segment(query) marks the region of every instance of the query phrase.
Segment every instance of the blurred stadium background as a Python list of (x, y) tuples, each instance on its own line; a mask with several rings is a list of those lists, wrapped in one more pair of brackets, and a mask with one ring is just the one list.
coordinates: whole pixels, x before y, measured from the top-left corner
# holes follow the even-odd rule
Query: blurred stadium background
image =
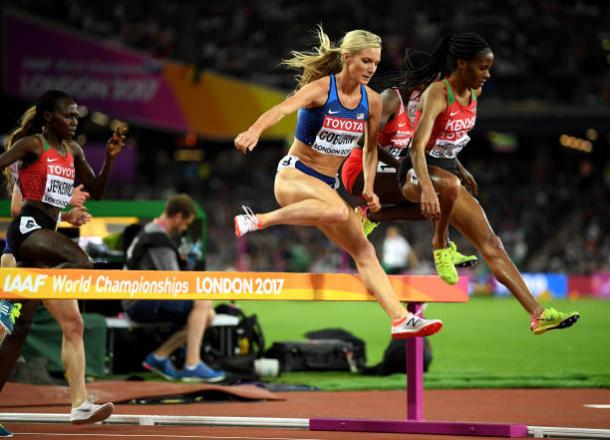
[[(447, 31), (477, 31), (488, 40), (496, 56), (492, 79), (485, 86), (472, 142), (460, 157), (479, 182), (481, 204), (515, 262), (525, 273), (536, 294), (564, 298), (570, 295), (610, 296), (610, 86), (610, 7), (607, 2), (587, 0), (568, 2), (510, 0), (494, 3), (472, 0), (458, 2), (389, 0), (382, 6), (361, 0), (314, 3), (288, 0), (202, 2), (165, 0), (156, 2), (109, 0), (101, 3), (72, 0), (8, 0), (3, 3), (1, 133), (5, 136), (23, 112), (46, 88), (62, 88), (74, 96), (83, 110), (78, 137), (92, 163), (98, 165), (112, 124), (119, 119), (130, 123), (129, 144), (118, 162), (106, 198), (122, 200), (162, 199), (179, 191), (192, 195), (207, 213), (206, 268), (264, 271), (352, 271), (349, 260), (314, 229), (276, 227), (247, 237), (247, 249), (234, 240), (232, 218), (244, 202), (260, 212), (275, 207), (272, 188), (275, 165), (292, 140), (293, 120), (285, 121), (267, 135), (254, 153), (243, 157), (232, 148), (232, 137), (251, 123), (259, 113), (281, 99), (294, 87), (293, 74), (277, 66), (292, 50), (312, 47), (314, 27), (320, 22), (334, 41), (353, 28), (364, 28), (382, 35), (384, 45), (379, 73), (399, 69), (405, 48), (432, 49), (433, 43)], [(419, 255), (419, 273), (433, 273), (430, 248), (431, 228), (423, 222), (399, 225)], [(474, 290), (500, 293), (482, 263), (472, 274)], [(379, 249), (384, 236), (383, 225), (370, 238)], [(465, 251), (475, 251), (454, 232), (453, 237)]]

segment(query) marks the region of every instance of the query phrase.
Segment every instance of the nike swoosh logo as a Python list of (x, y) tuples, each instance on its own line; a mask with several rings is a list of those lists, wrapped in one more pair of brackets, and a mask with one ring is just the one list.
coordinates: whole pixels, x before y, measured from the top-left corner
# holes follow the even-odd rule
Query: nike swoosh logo
[(401, 127), (399, 128), (406, 126), (406, 123), (401, 123), (397, 125), (399, 126), (397, 127)]
[(450, 116), (454, 116), (458, 114), (460, 112), (458, 111), (454, 112), (452, 112), (451, 111)]
[(55, 159), (47, 158), (47, 162), (52, 163), (50, 162), (55, 162), (59, 159)]
[(85, 409), (79, 408), (76, 410), (83, 413), (87, 413), (91, 411), (91, 409)]
[(330, 110), (329, 109), (328, 114), (336, 114), (340, 112), (338, 111), (334, 111)]

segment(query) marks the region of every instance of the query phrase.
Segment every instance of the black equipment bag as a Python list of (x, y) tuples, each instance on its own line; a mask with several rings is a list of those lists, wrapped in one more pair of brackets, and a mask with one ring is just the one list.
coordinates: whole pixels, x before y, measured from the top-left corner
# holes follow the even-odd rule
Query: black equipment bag
[(274, 342), (265, 354), (265, 358), (274, 358), (279, 360), (281, 372), (302, 371), (347, 371), (356, 372), (365, 366), (365, 361), (363, 350), (357, 350), (352, 342), (339, 339), (317, 339), (305, 341), (286, 341)]
[[(397, 373), (406, 373), (406, 365), (407, 361), (406, 350), (406, 340), (391, 339), (384, 353), (382, 361), (378, 364), (374, 366), (365, 368), (362, 374), (369, 375), (374, 375), (385, 376)], [(423, 369), (426, 373), (432, 360), (432, 348), (429, 340), (426, 336), (423, 340)]]
[(229, 315), (239, 317), (239, 324), (232, 331), (231, 340), (232, 346), (225, 349), (229, 354), (220, 352), (220, 329), (213, 327), (206, 329), (204, 344), (204, 352), (209, 356), (216, 358), (221, 358), (242, 355), (254, 354), (255, 359), (263, 356), (265, 344), (263, 332), (260, 324), (258, 320), (257, 315), (253, 314), (248, 316), (245, 312), (235, 305), (222, 303), (216, 306), (215, 309), (216, 313)]

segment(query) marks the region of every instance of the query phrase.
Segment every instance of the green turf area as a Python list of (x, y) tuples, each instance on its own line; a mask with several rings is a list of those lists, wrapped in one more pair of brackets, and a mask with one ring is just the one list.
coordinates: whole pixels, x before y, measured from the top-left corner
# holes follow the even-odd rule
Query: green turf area
[[(438, 334), (431, 337), (433, 360), (425, 379), (427, 388), (534, 387), (610, 387), (610, 301), (586, 299), (575, 301), (554, 301), (542, 304), (564, 311), (579, 310), (582, 319), (571, 329), (554, 331), (538, 336), (530, 334), (528, 317), (513, 298), (475, 298), (464, 304), (430, 304), (426, 315), (444, 320), (445, 328)], [(369, 365), (378, 363), (389, 340), (389, 320), (376, 303), (360, 302), (243, 302), (239, 304), (248, 314), (256, 313), (262, 326), (268, 347), (273, 341), (304, 339), (303, 335), (306, 331), (327, 328), (342, 328), (365, 340)], [(339, 372), (323, 373), (299, 372), (281, 375), (276, 382), (314, 385), (326, 390), (404, 389), (404, 374), (385, 377), (367, 377)]]

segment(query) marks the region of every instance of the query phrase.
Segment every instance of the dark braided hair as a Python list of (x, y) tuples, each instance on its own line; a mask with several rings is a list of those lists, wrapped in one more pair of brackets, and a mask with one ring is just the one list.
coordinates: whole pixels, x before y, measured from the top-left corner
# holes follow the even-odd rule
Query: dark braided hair
[(475, 58), (480, 52), (490, 49), (489, 45), (479, 34), (473, 33), (448, 34), (440, 40), (432, 53), (432, 57), (428, 62), (421, 66), (415, 66), (411, 69), (407, 68), (401, 82), (399, 87), (409, 89), (417, 86), (423, 84), (427, 85), (434, 81), (439, 74), (444, 75), (454, 70), (457, 64), (457, 59), (463, 59), (469, 61)]
[(430, 62), (432, 58), (432, 54), (426, 51), (417, 50), (413, 50), (409, 48), (405, 50), (404, 61), (403, 59), (402, 70), (404, 71), (408, 71), (419, 68)]
[[(376, 90), (381, 91), (388, 88), (399, 87), (399, 85), (404, 78), (406, 72), (419, 68), (427, 64), (431, 60), (432, 56), (429, 52), (407, 48), (404, 55), (402, 66), (400, 71), (397, 71), (384, 73), (374, 76), (370, 84), (371, 87)], [(407, 96), (410, 95), (411, 90), (407, 90), (401, 89)]]
[[(62, 91), (56, 90), (51, 90), (44, 93), (38, 100), (36, 104), (27, 109), (20, 119), (20, 125), (11, 132), (7, 139), (5, 147), (6, 151), (10, 150), (18, 140), (31, 134), (41, 133), (45, 123), (43, 115), (45, 111), (54, 111), (59, 102), (65, 99), (71, 99), (71, 96)], [(8, 167), (3, 170), (6, 177), (9, 194), (12, 190), (11, 168)]]

